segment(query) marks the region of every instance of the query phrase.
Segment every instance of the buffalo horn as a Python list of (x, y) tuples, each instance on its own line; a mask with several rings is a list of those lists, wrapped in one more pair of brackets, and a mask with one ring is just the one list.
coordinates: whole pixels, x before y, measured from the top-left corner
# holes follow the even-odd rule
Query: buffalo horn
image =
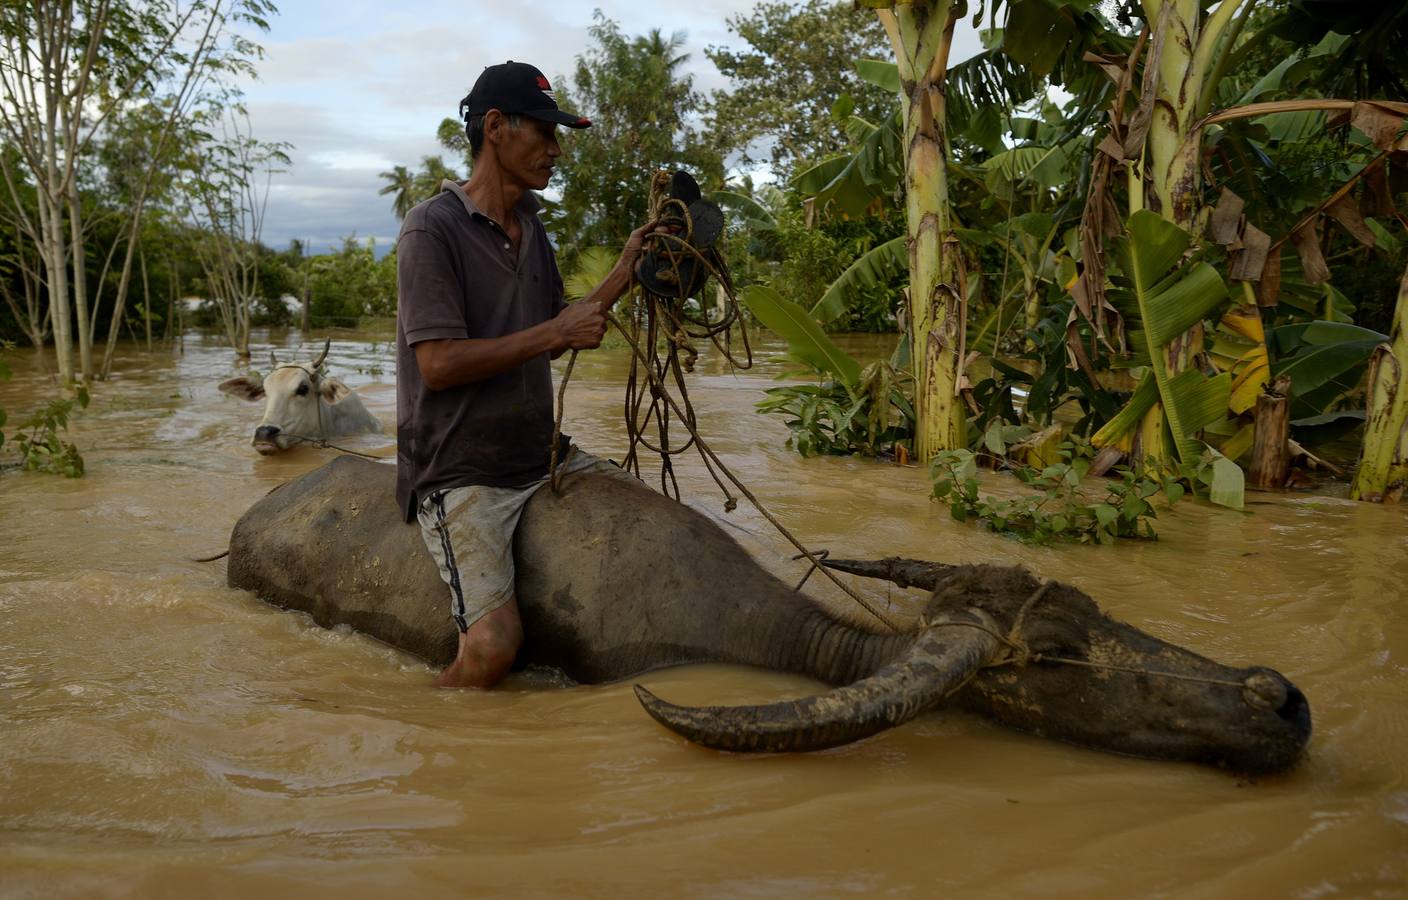
[(729, 707), (684, 707), (665, 702), (640, 685), (634, 686), (638, 699), (654, 720), (692, 741), (715, 749), (739, 752), (805, 752), (843, 745), (899, 725), (930, 709), (962, 685), (997, 653), (999, 642), (993, 622), (984, 612), (971, 609), (950, 614), (919, 633), (909, 652), (870, 676), (821, 695), (764, 705)]

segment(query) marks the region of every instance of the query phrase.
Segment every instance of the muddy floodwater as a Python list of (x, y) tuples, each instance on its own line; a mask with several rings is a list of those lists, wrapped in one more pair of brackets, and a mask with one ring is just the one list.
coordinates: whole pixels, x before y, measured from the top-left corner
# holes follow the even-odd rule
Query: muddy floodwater
[[(957, 522), (928, 499), (924, 472), (862, 459), (802, 459), (784, 448), (782, 421), (752, 412), (761, 392), (789, 368), (777, 345), (763, 342), (755, 370), (733, 375), (709, 356), (691, 379), (692, 397), (711, 443), (779, 518), (812, 546), (851, 556), (1018, 563), (1081, 587), (1117, 617), (1228, 664), (1269, 664), (1293, 679), (1310, 698), (1315, 730), (1304, 762), (1290, 774), (1250, 781), (1210, 768), (1121, 758), (1027, 737), (961, 714), (935, 714), (849, 747), (808, 755), (745, 758), (693, 747), (648, 719), (626, 685), (563, 687), (538, 674), (516, 675), (495, 692), (439, 692), (425, 663), (351, 632), (329, 631), (226, 586), (224, 564), (191, 561), (222, 550), (237, 516), (271, 488), (332, 458), (334, 451), (305, 449), (263, 459), (249, 445), (261, 407), (219, 394), (215, 384), (239, 371), (215, 338), (188, 334), (183, 354), (124, 351), (70, 434), (88, 461), (84, 479), (3, 472), (0, 489), (0, 897), (262, 897), (643, 896), (1398, 897), (1408, 895), (1408, 508), (1353, 503), (1334, 485), (1315, 493), (1253, 494), (1243, 514), (1186, 502), (1159, 517), (1160, 541), (1116, 547), (1030, 547)], [(583, 354), (567, 392), (567, 431), (589, 450), (618, 459), (625, 447), (620, 417), (626, 351)], [(719, 665), (654, 672), (639, 680), (673, 702), (742, 703), (801, 695), (817, 685), (799, 677)], [(389, 432), (346, 442), (363, 453), (393, 454), (394, 362), (388, 334), (344, 333), (333, 341), (330, 371), (355, 386)], [(731, 513), (695, 457), (678, 464), (687, 501), (717, 518), (781, 575), (800, 577), (791, 549), (746, 502)], [(54, 393), (34, 355), (14, 350), (0, 398), (12, 421)], [(270, 345), (287, 358), (297, 334), (257, 334), (255, 366), (266, 370)], [(917, 615), (917, 594), (866, 586), (899, 617)], [(856, 339), (850, 349), (877, 357), (884, 341)]]

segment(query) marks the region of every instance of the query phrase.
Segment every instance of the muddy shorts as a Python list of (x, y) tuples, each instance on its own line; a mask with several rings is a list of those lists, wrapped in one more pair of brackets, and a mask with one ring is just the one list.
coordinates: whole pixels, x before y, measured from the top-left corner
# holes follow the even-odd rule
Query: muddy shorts
[[(422, 537), (444, 580), (450, 588), (451, 615), (461, 632), (467, 631), (478, 619), (506, 604), (514, 595), (515, 572), (512, 549), (515, 531), (523, 509), (535, 492), (549, 482), (547, 477), (522, 489), (472, 485), (434, 492), (422, 501), (418, 514)], [(619, 467), (574, 447), (558, 468), (564, 476), (589, 470), (636, 480)]]

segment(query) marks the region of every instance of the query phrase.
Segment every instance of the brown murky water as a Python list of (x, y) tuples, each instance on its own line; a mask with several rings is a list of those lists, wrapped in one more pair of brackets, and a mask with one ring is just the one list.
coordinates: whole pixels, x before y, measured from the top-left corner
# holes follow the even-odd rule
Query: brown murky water
[[(1339, 493), (1256, 497), (1245, 515), (1186, 503), (1161, 520), (1161, 542), (1120, 547), (1029, 547), (956, 523), (927, 499), (923, 473), (856, 459), (801, 459), (782, 448), (783, 425), (750, 408), (785, 363), (769, 344), (756, 371), (735, 376), (706, 361), (691, 388), (705, 431), (745, 481), (810, 544), (852, 554), (1018, 562), (1083, 587), (1117, 616), (1225, 662), (1272, 664), (1309, 695), (1317, 728), (1306, 761), (1292, 774), (1249, 783), (1213, 769), (1119, 758), (1028, 738), (962, 715), (932, 716), (851, 747), (805, 756), (744, 758), (693, 748), (648, 720), (625, 685), (557, 689), (525, 675), (490, 693), (433, 691), (426, 665), (361, 636), (322, 629), (224, 586), (223, 564), (187, 561), (221, 549), (238, 514), (274, 485), (328, 460), (332, 451), (304, 450), (265, 460), (247, 445), (259, 408), (218, 394), (214, 384), (235, 372), (227, 350), (193, 335), (182, 357), (129, 351), (73, 430), (90, 470), (81, 481), (5, 472), (0, 481), (0, 895), (8, 897), (616, 895), (759, 896), (1405, 896), (1408, 881), (1408, 509), (1351, 503)], [(569, 430), (589, 449), (617, 457), (623, 448), (618, 416), (624, 352), (584, 355), (568, 394)], [(743, 702), (798, 694), (813, 686), (801, 678), (727, 667), (691, 667), (641, 679), (674, 701)], [(392, 357), (385, 338), (342, 334), (330, 361), (386, 423), (395, 420)], [(681, 464), (691, 502), (735, 524), (746, 544), (795, 577), (790, 550), (746, 504), (730, 515), (697, 463)], [(18, 351), (0, 401), (15, 417), (50, 392), (33, 357)], [(364, 437), (352, 446), (389, 454), (391, 437)]]

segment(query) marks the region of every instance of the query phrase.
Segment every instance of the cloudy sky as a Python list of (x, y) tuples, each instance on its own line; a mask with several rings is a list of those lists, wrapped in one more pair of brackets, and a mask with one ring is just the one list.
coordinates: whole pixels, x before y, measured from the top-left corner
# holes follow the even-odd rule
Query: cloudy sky
[[(689, 60), (685, 67), (703, 92), (728, 86), (703, 53), (704, 47), (739, 43), (727, 27), (728, 18), (750, 12), (758, 0), (696, 0), (650, 4), (612, 0), (560, 0), (556, 3), (419, 0), (398, 3), (377, 0), (283, 0), (269, 32), (258, 38), (267, 51), (256, 80), (243, 84), (255, 135), (265, 141), (286, 141), (294, 146), (291, 171), (277, 176), (270, 194), (263, 240), (268, 246), (283, 247), (294, 237), (308, 239), (316, 253), (339, 244), (346, 235), (375, 238), (380, 251), (392, 245), (398, 228), (388, 196), (379, 196), (380, 173), (399, 163), (415, 169), (422, 156), (441, 152), (434, 131), (443, 117), (456, 115), (456, 106), (484, 65), (511, 59), (532, 62), (556, 83), (564, 79), (588, 44), (587, 30), (597, 7), (631, 36), (655, 29), (686, 32)], [(956, 39), (954, 59), (963, 59), (977, 48), (976, 35), (965, 29)]]

